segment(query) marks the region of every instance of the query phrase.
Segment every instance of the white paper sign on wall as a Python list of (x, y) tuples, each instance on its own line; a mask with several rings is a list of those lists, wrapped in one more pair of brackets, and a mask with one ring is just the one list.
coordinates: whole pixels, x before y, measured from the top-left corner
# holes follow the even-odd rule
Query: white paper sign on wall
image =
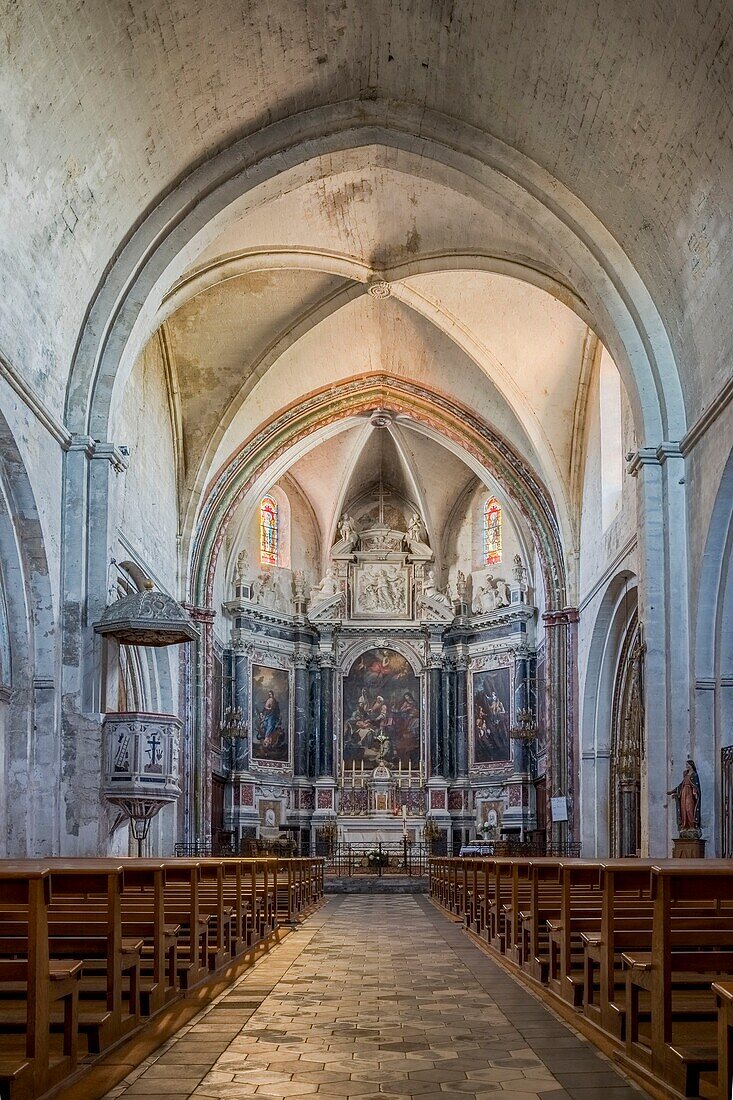
[(551, 798), (551, 814), (553, 822), (559, 822), (568, 821), (567, 797), (563, 796), (561, 797), (555, 797)]

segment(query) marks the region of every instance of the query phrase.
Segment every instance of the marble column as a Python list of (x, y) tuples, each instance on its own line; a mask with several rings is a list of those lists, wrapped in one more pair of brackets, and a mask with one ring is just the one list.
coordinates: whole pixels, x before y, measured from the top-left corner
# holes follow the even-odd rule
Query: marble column
[(443, 672), (442, 692), (443, 696), (443, 758), (445, 762), (445, 773), (446, 778), (454, 776), (455, 772), (455, 674), (452, 662), (446, 662)]
[[(231, 655), (232, 697), (230, 702), (233, 707), (241, 710), (246, 725), (249, 721), (249, 701), (248, 662), (246, 656), (235, 651)], [(237, 772), (246, 771), (249, 766), (249, 734), (244, 737), (234, 738), (232, 746), (232, 770)]]
[(455, 722), (456, 756), (456, 776), (460, 778), (467, 777), (468, 773), (468, 710), (469, 672), (470, 660), (469, 656), (458, 656), (456, 663)]
[(440, 665), (434, 664), (426, 670), (427, 684), (429, 744), (430, 752), (430, 776), (445, 776), (446, 762), (444, 748), (443, 670)]
[(320, 698), (319, 721), (319, 744), (318, 777), (332, 777), (334, 773), (334, 707), (333, 694), (335, 670), (331, 660), (322, 656), (320, 667)]
[(310, 702), (308, 661), (305, 653), (296, 649), (294, 656), (294, 768), (296, 776), (306, 776), (308, 772), (309, 740), (310, 731), (309, 726), (309, 718)]
[(548, 798), (563, 797), (567, 799), (568, 821), (552, 821), (551, 842), (554, 848), (562, 851), (567, 844), (579, 841), (578, 802), (578, 756), (576, 715), (577, 711), (577, 626), (579, 615), (576, 607), (544, 612), (549, 691), (548, 768)]
[[(516, 718), (520, 711), (530, 711), (536, 718), (537, 714), (536, 691), (533, 687), (533, 681), (536, 676), (536, 659), (527, 655), (518, 655), (515, 661), (514, 674), (513, 705), (513, 711)], [(517, 738), (514, 742), (515, 764), (515, 771), (529, 776), (530, 769), (529, 764), (530, 756), (528, 743)]]

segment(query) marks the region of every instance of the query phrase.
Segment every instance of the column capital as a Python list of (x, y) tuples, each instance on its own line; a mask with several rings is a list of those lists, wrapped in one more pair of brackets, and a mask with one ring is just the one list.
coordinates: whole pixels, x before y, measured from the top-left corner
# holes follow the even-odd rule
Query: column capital
[(580, 614), (578, 608), (572, 607), (567, 607), (562, 609), (550, 610), (543, 613), (542, 618), (546, 628), (571, 624), (579, 622)]
[(663, 441), (656, 446), (647, 446), (640, 448), (637, 452), (627, 455), (627, 470), (631, 476), (636, 477), (642, 467), (653, 466), (662, 467), (668, 460), (677, 459), (684, 460), (681, 444), (677, 441)]
[(195, 622), (199, 622), (205, 625), (213, 625), (216, 613), (213, 609), (199, 606), (184, 602), (181, 604)]
[(126, 470), (129, 464), (129, 448), (124, 445), (118, 445), (111, 442), (96, 440), (92, 436), (75, 434), (71, 436), (65, 449), (70, 452), (82, 452), (90, 460), (107, 460), (116, 472), (122, 472)]

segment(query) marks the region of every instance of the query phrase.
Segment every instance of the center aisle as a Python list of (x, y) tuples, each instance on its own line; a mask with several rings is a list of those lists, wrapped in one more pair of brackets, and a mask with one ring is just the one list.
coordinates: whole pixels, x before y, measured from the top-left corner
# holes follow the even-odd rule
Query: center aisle
[(467, 939), (460, 929), (441, 916), (423, 896), (334, 897), (107, 1096), (111, 1098), (157, 1096), (170, 1100), (304, 1097), (314, 1095), (334, 1098), (369, 1097), (479, 1098), (507, 1091), (508, 1099), (587, 1100), (638, 1100), (641, 1095), (588, 1043), (576, 1035)]

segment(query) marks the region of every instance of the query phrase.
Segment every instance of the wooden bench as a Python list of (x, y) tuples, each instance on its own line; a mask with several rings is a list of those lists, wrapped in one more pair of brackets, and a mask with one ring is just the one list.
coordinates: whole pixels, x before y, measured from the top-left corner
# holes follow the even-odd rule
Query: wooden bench
[[(48, 912), (51, 896), (51, 879), (49, 869), (37, 863), (0, 861), (0, 1092), (11, 1100), (37, 1095), (58, 1084), (76, 1069), (78, 1048), (77, 1041), (78, 990), (81, 968), (79, 960), (51, 961), (49, 957)], [(23, 935), (6, 939), (1, 935), (7, 914), (14, 925), (19, 912), (24, 916)], [(51, 1033), (51, 1018), (60, 1009), (62, 1025), (60, 1041), (55, 1041)]]

